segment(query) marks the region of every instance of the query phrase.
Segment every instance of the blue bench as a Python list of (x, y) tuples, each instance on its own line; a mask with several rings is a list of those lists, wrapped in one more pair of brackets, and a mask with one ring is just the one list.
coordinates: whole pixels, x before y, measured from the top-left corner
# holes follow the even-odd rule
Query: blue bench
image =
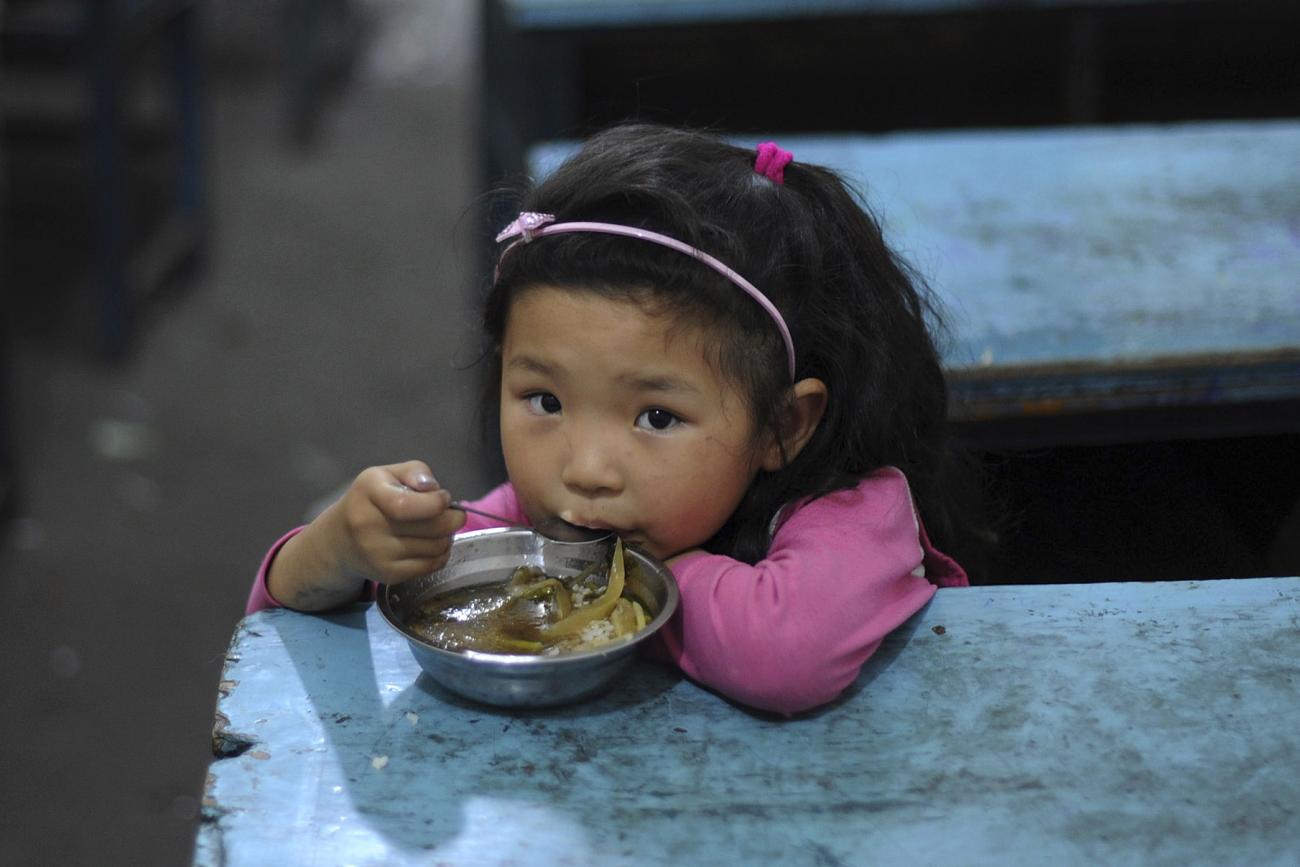
[[(840, 170), (862, 193), (866, 206), (880, 218), (889, 242), (916, 267), (944, 302), (953, 336), (944, 354), (955, 386), (954, 416), (969, 422), (1054, 418), (1072, 428), (1064, 439), (1127, 439), (1161, 433), (1140, 427), (1092, 431), (1080, 419), (1114, 417), (1117, 411), (1199, 409), (1198, 433), (1236, 424), (1238, 432), (1258, 433), (1300, 429), (1295, 408), (1300, 402), (1300, 121), (1001, 131), (997, 130), (872, 136), (850, 135), (776, 137), (800, 159)], [(576, 146), (570, 142), (535, 146), (529, 158), (535, 173), (543, 175)]]

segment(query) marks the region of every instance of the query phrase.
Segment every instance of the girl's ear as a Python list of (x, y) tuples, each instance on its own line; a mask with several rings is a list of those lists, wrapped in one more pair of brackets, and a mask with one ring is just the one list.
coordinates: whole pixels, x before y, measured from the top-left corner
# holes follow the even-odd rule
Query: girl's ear
[(789, 400), (778, 422), (780, 441), (775, 438), (764, 448), (761, 463), (762, 469), (771, 472), (781, 469), (798, 455), (818, 426), (827, 406), (828, 391), (824, 382), (815, 378), (804, 378), (791, 387)]

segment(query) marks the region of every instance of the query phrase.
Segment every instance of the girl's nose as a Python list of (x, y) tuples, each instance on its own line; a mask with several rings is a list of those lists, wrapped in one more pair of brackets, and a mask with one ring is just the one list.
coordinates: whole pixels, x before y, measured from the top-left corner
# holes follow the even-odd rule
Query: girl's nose
[(593, 431), (574, 431), (569, 435), (569, 453), (561, 472), (561, 480), (564, 485), (585, 495), (608, 494), (621, 492), (623, 485), (623, 476), (612, 444)]

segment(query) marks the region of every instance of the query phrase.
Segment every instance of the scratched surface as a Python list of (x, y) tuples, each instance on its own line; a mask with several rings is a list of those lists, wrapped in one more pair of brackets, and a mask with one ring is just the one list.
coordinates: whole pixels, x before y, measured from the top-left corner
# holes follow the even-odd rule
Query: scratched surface
[[(839, 169), (861, 190), (893, 246), (923, 275), (947, 306), (955, 338), (946, 358), (951, 367), (1147, 363), (1166, 358), (1284, 353), (1300, 357), (1300, 121), (1094, 128), (781, 138), (798, 159)], [(546, 174), (575, 146), (553, 142), (533, 150), (534, 174)]]
[(940, 590), (931, 604), (892, 636), (839, 703), (788, 722), (749, 714), (663, 667), (645, 663), (598, 701), (548, 712), (507, 713), (457, 701), (425, 680), (402, 642), (370, 607), (327, 618), (267, 611), (243, 620), (232, 641), (215, 740), (231, 755), (212, 764), (196, 858), (197, 865), (841, 864), (1295, 865), (1300, 838), (1300, 578), (1177, 583), (1016, 586)]

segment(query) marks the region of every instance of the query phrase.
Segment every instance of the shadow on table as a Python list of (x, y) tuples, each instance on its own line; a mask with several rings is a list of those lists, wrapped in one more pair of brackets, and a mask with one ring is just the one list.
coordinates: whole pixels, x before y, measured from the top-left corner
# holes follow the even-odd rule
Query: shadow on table
[(441, 849), (466, 833), (466, 822), (481, 823), (465, 814), (471, 800), (479, 813), (483, 803), (505, 799), (525, 810), (552, 803), (568, 779), (548, 773), (523, 774), (509, 761), (498, 761), (494, 751), (510, 752), (510, 743), (502, 743), (503, 732), (511, 731), (510, 739), (546, 740), (582, 751), (581, 737), (602, 727), (590, 719), (619, 714), (621, 728), (636, 727), (640, 717), (654, 715), (650, 708), (684, 678), (674, 668), (639, 660), (628, 676), (601, 695), (582, 703), (554, 708), (518, 710), (481, 705), (448, 692), (420, 670), (401, 639), (368, 614), (371, 606), (358, 606), (347, 611), (318, 616), (328, 624), (318, 640), (330, 643), (328, 648), (302, 641), (302, 633), (281, 630), (282, 642), (323, 731), (329, 754), (335, 757), (355, 814), (393, 847), (414, 852)]

